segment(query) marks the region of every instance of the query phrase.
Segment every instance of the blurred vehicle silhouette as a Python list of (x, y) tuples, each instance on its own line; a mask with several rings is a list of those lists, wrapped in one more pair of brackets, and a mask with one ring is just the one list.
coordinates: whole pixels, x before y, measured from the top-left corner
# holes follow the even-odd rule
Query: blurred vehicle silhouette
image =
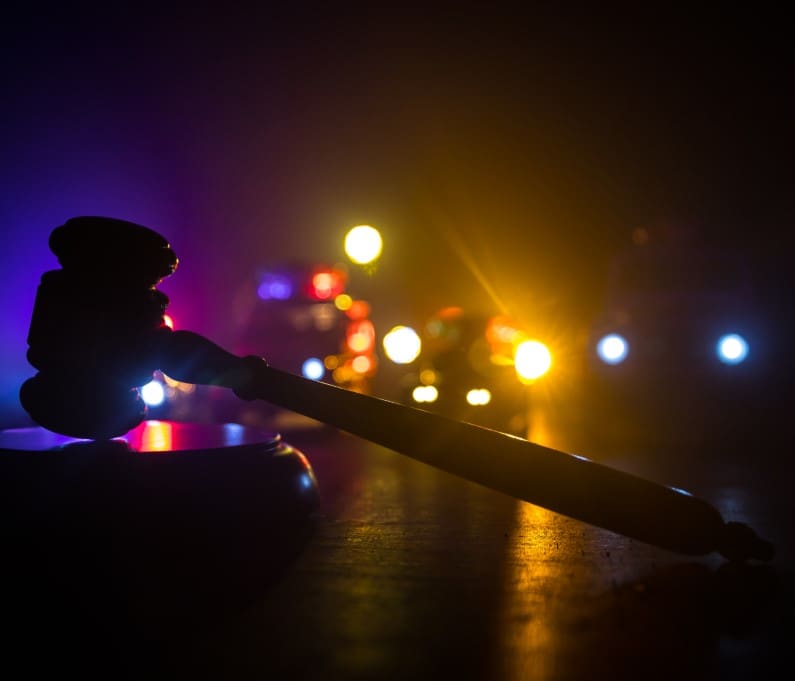
[[(453, 418), (524, 437), (528, 426), (528, 384), (542, 377), (552, 360), (545, 345), (533, 340), (512, 320), (504, 316), (467, 313), (459, 307), (447, 307), (437, 312), (425, 325), (421, 335), (422, 349), (400, 380), (400, 402)], [(519, 357), (526, 356), (526, 361), (517, 363), (517, 352)]]
[[(314, 380), (322, 381), (367, 394), (377, 365), (375, 330), (371, 320), (369, 302), (352, 298), (347, 292), (347, 274), (344, 267), (312, 262), (272, 263), (258, 272), (241, 286), (231, 304), (230, 317), (232, 341), (228, 348), (234, 354), (262, 356), (271, 366)], [(246, 402), (239, 399), (229, 390), (204, 386), (183, 386), (158, 373), (153, 384), (147, 387), (155, 401), (149, 402), (153, 417), (177, 417), (185, 411), (195, 418), (219, 422), (233, 421), (253, 425), (267, 425), (275, 416), (284, 416), (283, 410), (260, 401)]]
[(587, 391), (595, 408), (594, 414), (605, 427), (622, 419), (641, 425), (651, 423), (693, 432), (716, 425), (731, 414), (741, 414), (758, 395), (770, 373), (768, 324), (755, 297), (751, 267), (742, 253), (696, 243), (664, 240), (643, 243), (619, 252), (612, 258), (603, 302), (589, 331), (586, 376)]

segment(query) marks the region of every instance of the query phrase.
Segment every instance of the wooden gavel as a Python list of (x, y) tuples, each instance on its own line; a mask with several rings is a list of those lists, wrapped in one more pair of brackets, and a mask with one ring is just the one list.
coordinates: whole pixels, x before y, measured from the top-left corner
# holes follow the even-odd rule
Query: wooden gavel
[(39, 372), (20, 387), (20, 402), (35, 421), (49, 430), (80, 438), (99, 439), (119, 437), (145, 419), (146, 409), (136, 387), (147, 383), (156, 369), (179, 381), (228, 387), (245, 400), (261, 399), (328, 424), (455, 475), (559, 513), (681, 554), (701, 555), (716, 551), (731, 560), (771, 560), (774, 548), (743, 523), (725, 522), (716, 508), (688, 493), (573, 455), (492, 430), (298, 376), (270, 367), (261, 357), (237, 357), (195, 332), (170, 330), (162, 320), (169, 299), (155, 287), (175, 270), (179, 261), (166, 239), (148, 228), (122, 220), (100, 217), (78, 217), (53, 230), (49, 243), (63, 269), (44, 273), (37, 294), (28, 340), (28, 360)]

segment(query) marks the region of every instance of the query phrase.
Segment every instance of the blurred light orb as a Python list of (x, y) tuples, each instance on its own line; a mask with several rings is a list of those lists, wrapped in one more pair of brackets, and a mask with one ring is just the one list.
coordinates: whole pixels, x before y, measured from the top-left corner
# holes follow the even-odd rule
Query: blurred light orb
[(741, 335), (734, 333), (723, 335), (719, 340), (716, 347), (718, 357), (722, 363), (733, 365), (738, 364), (746, 359), (749, 351), (749, 345)]
[(383, 244), (381, 236), (377, 229), (368, 225), (359, 225), (349, 230), (345, 237), (344, 246), (345, 252), (352, 261), (357, 264), (370, 264), (381, 255)]
[(353, 301), (350, 295), (344, 293), (336, 296), (334, 300), (334, 304), (336, 308), (342, 311), (346, 311), (350, 309), (353, 303)]
[(304, 361), (301, 368), (301, 372), (304, 377), (313, 380), (319, 380), (325, 375), (325, 367), (323, 361), (315, 357), (310, 357)]
[(415, 387), (412, 392), (412, 397), (416, 403), (430, 403), (435, 402), (438, 398), (438, 389), (432, 385), (421, 385)]
[(552, 364), (552, 356), (546, 345), (539, 341), (535, 340), (529, 340), (521, 343), (517, 346), (514, 359), (515, 363), (515, 369), (520, 378), (526, 380), (534, 380), (539, 378), (548, 372)]
[(487, 389), (482, 388), (478, 389), (471, 389), (467, 392), (466, 397), (467, 403), (473, 406), (486, 406), (491, 400), (491, 392)]
[(147, 406), (156, 407), (162, 405), (166, 398), (165, 389), (162, 383), (156, 380), (152, 380), (140, 388), (141, 397)]
[(599, 358), (604, 362), (611, 365), (616, 365), (622, 362), (628, 356), (629, 346), (626, 340), (620, 334), (609, 334), (600, 339), (596, 348)]
[(267, 273), (261, 278), (257, 291), (259, 298), (263, 300), (287, 300), (293, 295), (293, 285), (289, 278), (283, 275)]
[(351, 369), (358, 374), (365, 374), (373, 368), (373, 364), (371, 358), (365, 355), (358, 355), (351, 361)]
[(419, 355), (421, 351), (421, 339), (415, 330), (407, 326), (399, 325), (392, 328), (384, 337), (382, 343), (387, 357), (396, 364), (408, 364), (414, 361)]

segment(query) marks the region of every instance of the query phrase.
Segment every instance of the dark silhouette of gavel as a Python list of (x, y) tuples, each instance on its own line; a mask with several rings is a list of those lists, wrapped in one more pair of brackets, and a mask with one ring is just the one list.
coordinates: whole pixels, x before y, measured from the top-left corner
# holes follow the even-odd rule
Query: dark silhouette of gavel
[(170, 330), (162, 319), (169, 300), (155, 286), (175, 271), (179, 260), (165, 239), (146, 227), (106, 217), (78, 217), (53, 230), (49, 244), (63, 268), (43, 274), (30, 326), (28, 360), (39, 372), (21, 386), (20, 401), (32, 418), (43, 427), (73, 437), (100, 439), (118, 437), (145, 419), (146, 408), (135, 386), (146, 384), (156, 369), (179, 381), (228, 387), (244, 400), (261, 399), (325, 423), (461, 477), (559, 513), (677, 553), (701, 555), (716, 551), (731, 560), (771, 560), (774, 548), (743, 523), (725, 522), (714, 506), (683, 491), (516, 437), (325, 383), (305, 379), (269, 366), (261, 357), (237, 357), (195, 332)]

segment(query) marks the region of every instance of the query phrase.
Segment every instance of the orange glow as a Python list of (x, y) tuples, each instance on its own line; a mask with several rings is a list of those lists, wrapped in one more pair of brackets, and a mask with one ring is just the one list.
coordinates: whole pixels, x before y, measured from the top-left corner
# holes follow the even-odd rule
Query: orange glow
[(157, 421), (146, 421), (141, 435), (141, 450), (147, 452), (155, 452), (170, 451), (172, 448), (172, 424), (167, 422)]
[(173, 330), (174, 328), (174, 323), (173, 318), (169, 315), (164, 313), (163, 317), (163, 321), (164, 325)]
[(357, 320), (364, 319), (369, 316), (370, 310), (370, 306), (365, 300), (354, 300), (346, 311), (346, 315), (353, 320)]
[(493, 346), (510, 345), (516, 342), (522, 334), (517, 325), (507, 317), (502, 315), (498, 315), (490, 319), (487, 324), (486, 331), (486, 336), (489, 343)]
[(366, 373), (371, 370), (372, 366), (372, 360), (368, 357), (364, 355), (359, 355), (352, 360), (352, 366), (353, 370), (357, 373), (362, 374)]
[(341, 384), (348, 382), (352, 377), (353, 372), (349, 367), (345, 366), (340, 366), (333, 370), (332, 377), (336, 383)]
[(373, 349), (375, 342), (375, 330), (372, 322), (366, 319), (362, 319), (349, 324), (346, 334), (346, 341), (349, 348), (356, 354), (369, 352)]

